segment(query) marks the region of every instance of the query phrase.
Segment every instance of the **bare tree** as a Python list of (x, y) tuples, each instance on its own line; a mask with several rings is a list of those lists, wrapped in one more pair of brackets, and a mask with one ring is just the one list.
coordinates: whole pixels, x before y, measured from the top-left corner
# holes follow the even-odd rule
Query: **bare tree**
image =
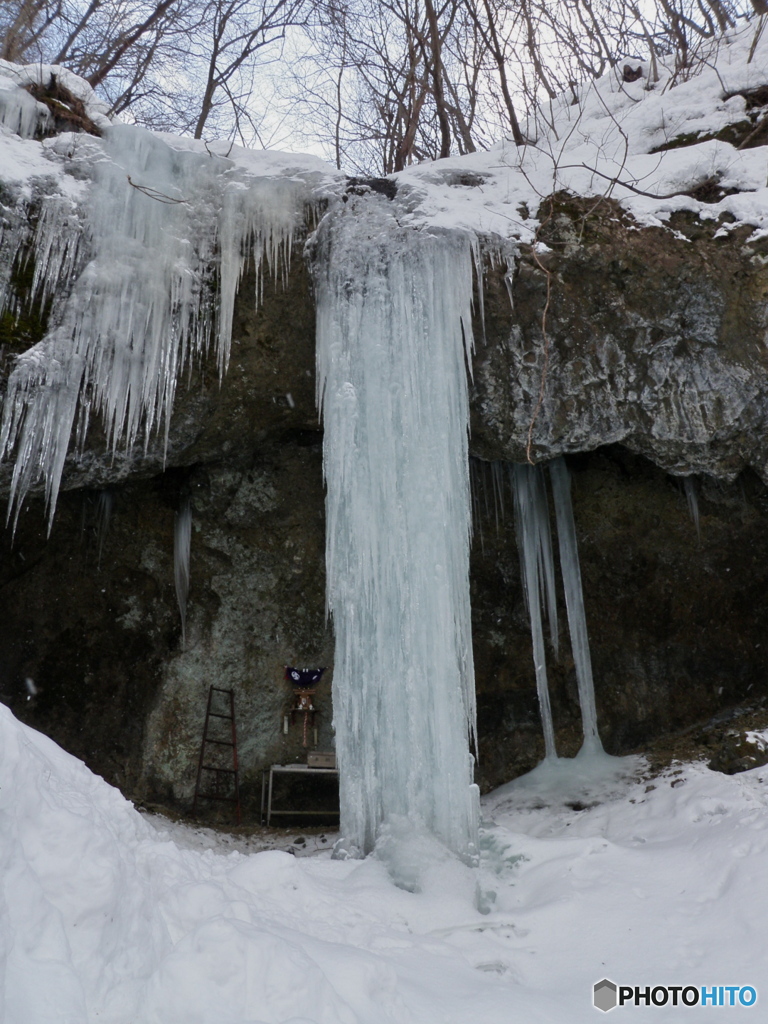
[(0, 11), (0, 59), (21, 63), (36, 59), (42, 52), (41, 41), (54, 23), (62, 16), (62, 2), (55, 0), (6, 0), (5, 6)]
[(249, 93), (238, 88), (237, 81), (253, 64), (260, 52), (280, 46), (285, 39), (287, 29), (302, 24), (306, 19), (308, 4), (302, 0), (209, 0), (203, 11), (201, 36), (202, 48), (206, 55), (206, 68), (205, 81), (193, 134), (200, 139), (216, 103), (228, 103), (237, 123), (244, 112)]
[[(693, 75), (723, 31), (768, 10), (767, 0), (602, 0), (3, 0), (0, 10), (0, 58), (61, 63), (90, 81), (115, 111), (151, 127), (188, 133), (198, 138), (211, 133), (258, 143), (265, 141), (265, 126), (288, 121), (312, 146), (322, 145), (337, 166), (364, 173), (391, 173), (419, 160), (470, 152), (507, 133), (518, 146), (533, 138), (551, 100), (564, 93), (577, 103), (583, 86), (626, 58), (641, 57), (651, 62), (650, 88), (657, 79), (660, 61), (672, 62), (678, 78)], [(274, 89), (268, 103), (258, 96), (269, 82)]]

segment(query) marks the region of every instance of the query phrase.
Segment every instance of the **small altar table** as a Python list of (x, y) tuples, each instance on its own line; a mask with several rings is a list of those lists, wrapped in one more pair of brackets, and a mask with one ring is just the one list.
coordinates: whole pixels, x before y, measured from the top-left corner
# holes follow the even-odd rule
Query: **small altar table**
[(293, 774), (300, 775), (306, 778), (334, 776), (338, 778), (338, 769), (309, 767), (305, 764), (292, 764), (288, 765), (272, 764), (269, 769), (262, 770), (261, 821), (269, 827), (272, 816), (319, 816), (338, 815), (338, 810), (334, 809), (324, 810), (302, 811), (285, 809), (279, 810), (273, 810), (272, 806), (273, 794), (273, 780), (275, 774)]

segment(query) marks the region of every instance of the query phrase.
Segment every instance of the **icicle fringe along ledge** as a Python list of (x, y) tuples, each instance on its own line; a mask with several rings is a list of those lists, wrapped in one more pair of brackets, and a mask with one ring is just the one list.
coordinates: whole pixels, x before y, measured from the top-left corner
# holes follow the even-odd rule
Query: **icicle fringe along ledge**
[(142, 433), (146, 444), (153, 430), (164, 421), (166, 445), (177, 380), (185, 362), (215, 344), (220, 374), (228, 365), (234, 301), (247, 258), (253, 258), (257, 272), (257, 304), (262, 296), (264, 260), (275, 275), (289, 264), (294, 233), (303, 225), (305, 208), (312, 198), (309, 181), (288, 173), (259, 177), (220, 155), (173, 147), (157, 135), (127, 126), (112, 126), (101, 143), (90, 143), (94, 181), (87, 193), (87, 208), (77, 210), (72, 200), (57, 194), (44, 200), (34, 241), (36, 294), (68, 293), (68, 299), (54, 310), (52, 327), (47, 336), (19, 359), (9, 380), (0, 431), (0, 455), (15, 453), (9, 512), (16, 515), (29, 487), (43, 478), (49, 517), (53, 517), (65, 459), (78, 414), (77, 437), (82, 443), (92, 409), (102, 415), (112, 449), (123, 440), (130, 448)]

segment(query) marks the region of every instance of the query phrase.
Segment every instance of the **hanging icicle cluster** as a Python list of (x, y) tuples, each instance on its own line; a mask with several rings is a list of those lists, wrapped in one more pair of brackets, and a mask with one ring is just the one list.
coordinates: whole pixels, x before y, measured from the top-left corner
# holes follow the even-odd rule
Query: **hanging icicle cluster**
[(515, 519), (522, 580), (530, 622), (536, 683), (544, 737), (546, 757), (556, 757), (555, 739), (547, 676), (542, 610), (546, 609), (552, 646), (556, 657), (558, 649), (558, 626), (553, 555), (545, 478), (540, 467), (523, 464), (510, 466), (512, 487), (514, 496)]
[(65, 460), (79, 412), (76, 435), (83, 439), (92, 410), (101, 414), (112, 449), (122, 442), (132, 446), (142, 434), (145, 442), (162, 421), (166, 440), (177, 380), (185, 362), (215, 344), (221, 374), (228, 365), (234, 299), (247, 257), (254, 258), (260, 299), (265, 259), (275, 273), (289, 262), (293, 234), (302, 221), (309, 190), (305, 181), (288, 175), (262, 176), (248, 173), (228, 159), (193, 148), (175, 148), (156, 135), (123, 125), (107, 130), (102, 148), (97, 148), (86, 209), (77, 213), (69, 200), (56, 194), (43, 203), (34, 240), (35, 275), (32, 292), (43, 301), (55, 291), (58, 298), (48, 336), (19, 359), (9, 380), (0, 429), (0, 457), (15, 453), (10, 505), (18, 509), (29, 486), (44, 478), (49, 516), (53, 515)]
[[(548, 684), (543, 619), (548, 620), (550, 641), (554, 657), (558, 658), (559, 638), (550, 516), (544, 465), (494, 463), (487, 464), (493, 510), (497, 524), (504, 514), (505, 468), (514, 499), (516, 530), (523, 586), (530, 621), (536, 684), (544, 737), (546, 758), (555, 758), (557, 754)], [(558, 458), (548, 463), (557, 529), (561, 573), (582, 718), (584, 753), (603, 750), (597, 727), (593, 677), (571, 493), (570, 475), (564, 459)], [(482, 473), (476, 472), (475, 493), (482, 487), (489, 490)], [(491, 511), (486, 492), (486, 515)]]
[(566, 605), (581, 711), (584, 739), (582, 748), (585, 752), (603, 750), (597, 728), (593, 678), (582, 583), (572, 504), (570, 475), (563, 458), (558, 458), (549, 463), (557, 526), (561, 568), (566, 601)]
[(478, 800), (469, 741), (476, 725), (469, 588), (468, 363), (470, 355), (473, 245), (466, 236), (415, 230), (398, 224), (396, 204), (374, 196), (350, 200), (321, 222), (315, 252), (318, 384), (324, 427), (324, 470), (327, 486), (327, 594), (336, 634), (333, 701), (337, 756), (340, 769), (341, 829), (348, 850), (368, 854), (387, 821), (403, 818), (432, 832), (460, 856), (471, 860), (476, 845)]
[[(0, 124), (22, 138), (32, 138), (39, 129), (47, 127), (52, 119), (47, 108), (24, 89), (13, 86), (11, 87), (0, 87)], [(0, 61), (0, 72), (9, 67), (5, 62)]]

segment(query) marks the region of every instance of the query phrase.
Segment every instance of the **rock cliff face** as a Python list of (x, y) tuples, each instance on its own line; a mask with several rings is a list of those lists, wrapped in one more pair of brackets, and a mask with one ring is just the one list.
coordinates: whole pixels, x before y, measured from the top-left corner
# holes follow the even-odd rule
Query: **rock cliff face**
[[(488, 343), (478, 352), (472, 441), (477, 451), (518, 461), (524, 460), (530, 424), (545, 374), (542, 403), (531, 432), (533, 457), (537, 462), (563, 452), (591, 451), (602, 445), (620, 443), (674, 474), (702, 473), (731, 481), (747, 466), (768, 480), (768, 439), (765, 428), (768, 365), (768, 242), (746, 243), (751, 229), (728, 230), (727, 224), (674, 214), (668, 229), (639, 229), (610, 200), (592, 201), (560, 195), (542, 205), (544, 254), (523, 253), (509, 282), (514, 314), (499, 275), (489, 281)], [(541, 328), (549, 281), (550, 297), (544, 332)], [(549, 365), (545, 371), (545, 338), (549, 348)]]
[[(479, 782), (486, 789), (533, 765), (543, 752), (528, 631), (510, 504), (505, 515), (494, 496), (488, 461), (525, 459), (529, 433), (534, 460), (569, 454), (601, 734), (609, 752), (624, 753), (746, 698), (763, 699), (766, 691), (768, 604), (768, 455), (764, 423), (768, 409), (768, 270), (764, 245), (749, 245), (740, 231), (716, 236), (721, 225), (679, 218), (666, 230), (637, 228), (606, 200), (597, 205), (558, 195), (542, 207), (544, 251), (522, 250), (511, 273), (488, 269), (485, 282), (485, 336), (477, 323), (471, 442), (477, 506), (471, 575), (480, 744)], [(95, 433), (82, 459), (69, 461), (61, 501), (49, 539), (39, 498), (30, 498), (13, 545), (5, 533), (0, 592), (0, 698), (135, 798), (187, 808), (191, 799), (207, 690), (211, 683), (235, 689), (246, 805), (256, 808), (261, 766), (302, 757), (300, 730), (281, 731), (290, 695), (281, 678), (285, 663), (332, 665), (333, 637), (324, 615), (322, 440), (314, 399), (314, 317), (307, 272), (295, 258), (286, 292), (279, 287), (254, 314), (250, 281), (245, 280), (239, 300), (230, 369), (220, 388), (214, 367), (197, 368), (179, 392), (165, 469), (160, 445), (110, 461)], [(183, 646), (173, 583), (173, 515), (186, 494), (194, 510), (187, 643)], [(563, 635), (561, 661), (550, 670), (559, 752), (575, 753), (581, 729), (572, 661)], [(697, 474), (700, 540), (677, 476)], [(332, 744), (328, 682), (319, 691), (319, 746)], [(108, 526), (98, 509), (112, 506)]]
[[(215, 365), (198, 368), (180, 393), (164, 472), (161, 444), (119, 456), (113, 464), (103, 453), (103, 441), (94, 434), (83, 457), (70, 460), (64, 493), (48, 540), (42, 503), (33, 498), (21, 516), (14, 543), (6, 530), (2, 603), (3, 696), (20, 716), (47, 732), (132, 797), (187, 807), (193, 791), (208, 686), (234, 688), (246, 803), (257, 801), (260, 766), (302, 756), (299, 726), (283, 736), (283, 707), (290, 696), (282, 679), (285, 664), (332, 664), (333, 637), (325, 622), (323, 501), (321, 443), (314, 397), (314, 320), (306, 271), (300, 259), (295, 261), (287, 291), (280, 287), (268, 294), (257, 316), (252, 313), (254, 280), (245, 279), (235, 325), (231, 367), (220, 388)], [(182, 644), (173, 570), (174, 516), (184, 496), (192, 507), (191, 577), (186, 644)], [(318, 740), (326, 748), (332, 745), (329, 685), (318, 693)], [(32, 678), (38, 693), (30, 698), (25, 678)], [(104, 522), (105, 500), (112, 512)]]

